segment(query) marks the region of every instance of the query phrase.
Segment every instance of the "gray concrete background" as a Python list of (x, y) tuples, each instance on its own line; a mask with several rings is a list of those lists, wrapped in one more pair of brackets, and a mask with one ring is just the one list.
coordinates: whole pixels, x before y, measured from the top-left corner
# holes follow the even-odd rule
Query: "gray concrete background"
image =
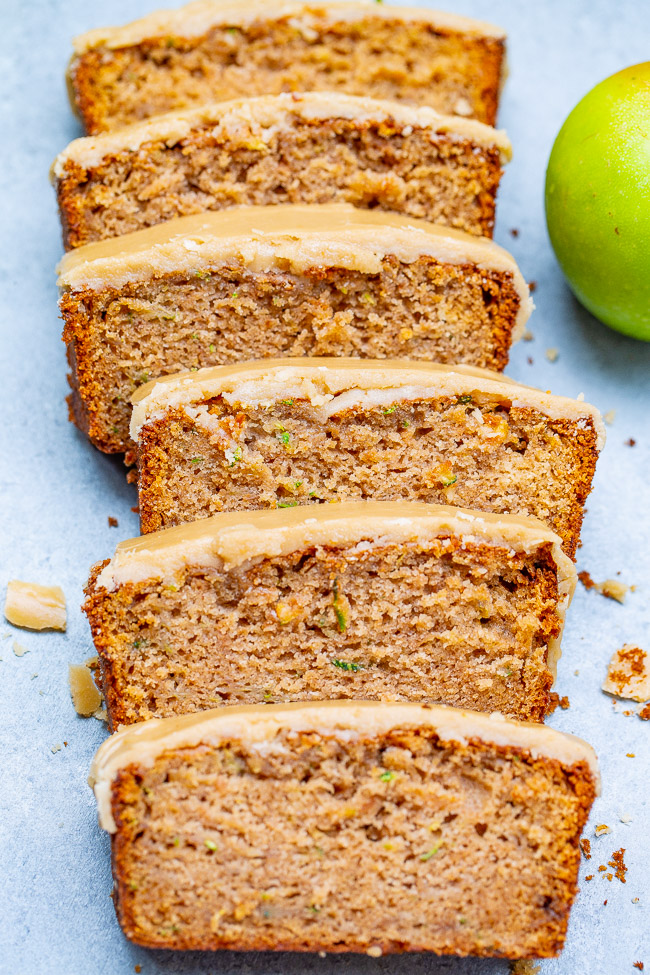
[[(2, 522), (0, 594), (11, 577), (62, 585), (68, 599), (69, 623), (66, 634), (31, 634), (0, 623), (0, 973), (15, 975), (46, 973), (126, 975), (140, 964), (143, 975), (193, 973), (281, 975), (345, 973), (491, 975), (508, 971), (507, 962), (422, 957), (385, 958), (149, 952), (130, 946), (121, 936), (112, 909), (108, 839), (97, 829), (94, 799), (85, 782), (91, 756), (106, 734), (102, 723), (76, 718), (68, 694), (67, 665), (92, 655), (89, 629), (78, 608), (90, 564), (111, 554), (117, 541), (137, 533), (135, 489), (126, 485), (122, 466), (93, 450), (67, 421), (64, 351), (57, 314), (54, 266), (62, 251), (48, 168), (53, 156), (80, 132), (67, 106), (63, 75), (72, 35), (90, 27), (123, 22), (153, 9), (157, 1), (5, 0), (0, 4), (3, 159), (0, 175), (1, 206), (0, 309), (2, 348), (0, 482)], [(508, 130), (516, 151), (500, 191), (497, 239), (515, 254), (527, 279), (537, 281), (536, 310), (530, 323), (535, 339), (514, 349), (509, 372), (514, 378), (571, 396), (582, 392), (604, 412), (617, 411), (591, 494), (578, 563), (598, 581), (612, 576), (637, 587), (623, 607), (579, 586), (567, 623), (557, 689), (572, 705), (550, 718), (553, 726), (582, 735), (596, 746), (602, 764), (603, 790), (587, 829), (594, 853), (584, 870), (563, 957), (541, 964), (542, 975), (632, 975), (637, 959), (650, 968), (650, 847), (647, 791), (650, 724), (618, 712), (599, 688), (611, 652), (630, 640), (650, 650), (648, 509), (650, 465), (650, 347), (603, 328), (576, 304), (563, 281), (546, 238), (542, 202), (544, 169), (554, 136), (570, 108), (592, 85), (618, 69), (648, 58), (650, 31), (647, 2), (633, 0), (537, 0), (536, 4), (503, 0), (449, 0), (448, 8), (498, 22), (508, 29), (511, 74), (503, 98), (499, 123)], [(597, 870), (620, 846), (626, 849), (627, 883), (609, 882)], [(596, 823), (609, 823), (612, 834), (594, 838)], [(11, 651), (14, 639), (30, 650), (20, 658)], [(560, 351), (555, 364), (544, 358), (548, 346)], [(107, 516), (119, 518), (119, 529), (108, 528)]]

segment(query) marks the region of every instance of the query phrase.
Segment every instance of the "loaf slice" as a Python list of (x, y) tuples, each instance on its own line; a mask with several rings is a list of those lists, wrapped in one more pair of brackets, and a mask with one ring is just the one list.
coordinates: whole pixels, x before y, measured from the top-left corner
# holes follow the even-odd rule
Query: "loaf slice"
[(574, 565), (561, 549), (560, 538), (536, 520), (407, 502), (354, 502), (343, 504), (226, 514), (121, 543), (112, 559), (93, 568), (85, 605), (99, 658), (103, 688), (112, 727), (154, 717), (166, 717), (219, 705), (345, 698), (437, 702), (540, 721), (549, 710), (565, 610), (576, 582)]
[(284, 0), (248, 0), (244, 3), (202, 1), (174, 11), (161, 11), (123, 27), (94, 30), (75, 38), (68, 73), (71, 100), (89, 134), (137, 123), (147, 117), (211, 101), (289, 91), (336, 90), (430, 106), (445, 113), (466, 115), (494, 125), (505, 59), (505, 35), (501, 29), (478, 21), (429, 10), (365, 3), (288, 2)]
[(334, 93), (296, 93), (211, 104), (182, 113), (170, 114), (105, 135), (76, 140), (54, 160), (53, 173), (60, 208), (66, 249), (140, 230), (172, 218), (244, 204), (349, 202), (361, 207), (395, 211), (451, 226), (478, 236), (492, 236), (496, 192), (502, 172), (501, 165), (510, 156), (510, 144), (503, 133), (475, 121), (436, 113), (433, 109)]
[(183, 373), (146, 384), (135, 394), (130, 436), (137, 443), (141, 529), (145, 533), (225, 511), (288, 506), (357, 499), (406, 500), (445, 503), (488, 511), (536, 516), (560, 535), (566, 552), (573, 558), (578, 543), (585, 499), (590, 491), (597, 455), (605, 436), (599, 411), (585, 403), (540, 392), (483, 369), (397, 360), (313, 359), (268, 360)]
[(511, 342), (520, 336), (532, 306), (527, 287), (512, 257), (491, 241), (398, 215), (333, 204), (277, 207), (247, 207), (177, 219), (135, 234), (85, 246), (67, 254), (59, 266), (60, 303), (71, 370), (71, 414), (78, 426), (105, 452), (126, 451), (129, 447), (130, 397), (148, 379), (182, 370), (277, 355), (346, 355), (386, 357), (408, 354), (411, 358), (458, 362), (499, 369), (506, 365)]
[(116, 912), (125, 935), (142, 946), (190, 949), (285, 950), (382, 953), (416, 951), (515, 958), (556, 956), (563, 946), (579, 868), (579, 837), (600, 784), (595, 754), (583, 740), (540, 726), (449, 708), (403, 704), (329, 703), (227, 708), (138, 725), (115, 734), (99, 749), (91, 773), (102, 826), (111, 833)]

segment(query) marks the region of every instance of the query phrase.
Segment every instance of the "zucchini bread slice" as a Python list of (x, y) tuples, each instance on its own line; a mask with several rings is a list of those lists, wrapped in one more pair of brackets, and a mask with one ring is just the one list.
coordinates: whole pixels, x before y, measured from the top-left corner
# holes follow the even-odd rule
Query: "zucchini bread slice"
[(93, 568), (84, 608), (91, 625), (111, 727), (221, 705), (343, 698), (438, 702), (540, 721), (549, 712), (565, 611), (575, 586), (575, 568), (561, 548), (560, 538), (536, 520), (412, 502), (363, 502), (229, 513), (121, 543), (112, 559)]
[(415, 951), (514, 958), (557, 956), (563, 946), (578, 875), (580, 834), (600, 785), (594, 750), (581, 739), (545, 727), (451, 708), (364, 702), (233, 707), (140, 724), (114, 734), (101, 747), (90, 770), (102, 826), (111, 834), (115, 909), (125, 935), (138, 944), (154, 948), (364, 952), (375, 958), (383, 953)]
[(573, 558), (579, 538), (584, 502), (590, 490), (598, 452), (604, 441), (604, 427), (597, 409), (581, 401), (553, 396), (485, 370), (402, 360), (304, 358), (260, 361), (178, 374), (142, 386), (135, 394), (130, 436), (137, 444), (141, 530), (145, 533), (226, 511), (363, 499), (422, 501), (538, 517), (561, 537), (566, 552)]
[(71, 371), (71, 416), (97, 447), (109, 453), (129, 450), (130, 398), (138, 386), (150, 379), (182, 370), (273, 356), (319, 355), (431, 359), (501, 369), (507, 364), (510, 344), (519, 337), (532, 307), (528, 289), (512, 257), (492, 241), (394, 214), (334, 204), (237, 208), (176, 219), (147, 230), (85, 246), (68, 253), (59, 266), (60, 303)]
[(289, 91), (336, 90), (427, 105), (445, 113), (471, 116), (494, 125), (505, 64), (505, 34), (500, 28), (475, 20), (434, 11), (360, 2), (336, 3), (281, 0), (248, 0), (244, 3), (202, 0), (173, 11), (160, 11), (125, 26), (93, 30), (74, 39), (68, 74), (71, 101), (89, 134), (125, 126), (151, 116), (211, 101)]
[(310, 92), (214, 103), (181, 113), (173, 113), (103, 135), (75, 140), (56, 158), (52, 173), (58, 198), (66, 249), (150, 227), (172, 218), (248, 204), (347, 202), (362, 207), (393, 211), (451, 226), (477, 236), (492, 236), (496, 193), (511, 146), (504, 133), (473, 120), (437, 114), (433, 109), (330, 92)]

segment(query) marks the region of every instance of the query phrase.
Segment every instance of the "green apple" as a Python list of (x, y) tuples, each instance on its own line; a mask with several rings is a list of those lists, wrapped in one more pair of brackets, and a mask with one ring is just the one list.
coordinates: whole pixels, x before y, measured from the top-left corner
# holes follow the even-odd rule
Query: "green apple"
[(650, 61), (623, 69), (597, 85), (580, 101), (567, 118), (555, 141), (547, 168), (545, 197), (547, 226), (554, 251), (576, 297), (594, 315), (608, 326), (636, 338), (650, 341)]

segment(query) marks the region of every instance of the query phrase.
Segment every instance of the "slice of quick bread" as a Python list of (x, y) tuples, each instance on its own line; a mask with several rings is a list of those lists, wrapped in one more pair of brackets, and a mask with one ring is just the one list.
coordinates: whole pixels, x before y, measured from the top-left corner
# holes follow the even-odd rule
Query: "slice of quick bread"
[(112, 727), (154, 717), (166, 717), (219, 705), (343, 698), (438, 702), (541, 721), (550, 707), (564, 614), (575, 585), (575, 566), (562, 551), (560, 539), (537, 520), (408, 502), (356, 502), (276, 510), (227, 513), (120, 544), (113, 559), (94, 567), (85, 604), (100, 662), (101, 680)]
[(166, 115), (104, 135), (76, 140), (56, 158), (53, 169), (66, 249), (150, 227), (169, 219), (242, 204), (312, 203), (347, 202), (361, 207), (395, 211), (453, 227), (475, 235), (492, 237), (496, 192), (511, 147), (504, 134), (477, 121), (438, 114), (432, 109), (330, 92), (270, 96), (211, 104), (185, 112)]
[(111, 835), (116, 914), (126, 936), (145, 947), (187, 949), (285, 950), (382, 953), (416, 951), (509, 958), (552, 957), (561, 951), (577, 886), (580, 834), (600, 784), (595, 752), (583, 740), (545, 727), (450, 708), (386, 703), (330, 702), (226, 708), (137, 725), (112, 735), (100, 749), (90, 770), (102, 825)]
[(305, 358), (261, 361), (179, 374), (146, 384), (135, 395), (130, 436), (137, 444), (141, 530), (149, 532), (225, 511), (361, 499), (426, 501), (538, 517), (561, 536), (565, 551), (573, 558), (578, 543), (585, 499), (590, 491), (597, 456), (605, 435), (599, 411), (584, 402), (554, 396), (519, 384), (486, 370), (399, 360)]
[(272, 356), (335, 355), (412, 358), (465, 363), (501, 370), (507, 363), (510, 343), (519, 337), (532, 307), (528, 289), (512, 257), (492, 241), (398, 215), (334, 204), (246, 207), (176, 219), (147, 230), (82, 247), (67, 254), (59, 266), (60, 303), (71, 371), (71, 416), (104, 452), (126, 451), (129, 447), (130, 398), (140, 384), (156, 377), (187, 369)]
[(360, 3), (291, 2), (287, 0), (249, 0), (243, 3), (202, 0), (179, 9), (160, 11), (126, 26), (93, 30), (74, 39), (68, 75), (71, 100), (89, 134), (118, 128), (155, 115), (215, 100), (294, 91), (333, 90), (428, 105), (442, 112), (470, 116), (494, 125), (505, 64), (505, 33), (498, 27), (464, 17), (419, 8)]

